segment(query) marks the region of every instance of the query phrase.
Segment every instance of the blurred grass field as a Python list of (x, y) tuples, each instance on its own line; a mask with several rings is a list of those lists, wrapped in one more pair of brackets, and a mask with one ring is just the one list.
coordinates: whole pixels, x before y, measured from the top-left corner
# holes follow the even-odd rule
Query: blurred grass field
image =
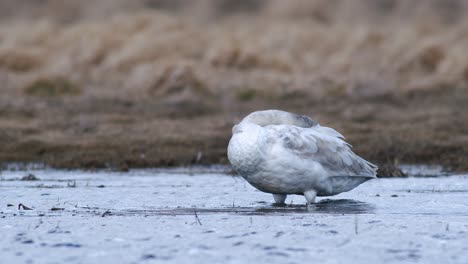
[(456, 170), (468, 171), (468, 0), (420, 0), (416, 1), (390, 0), (241, 0), (168, 0), (32, 1), (0, 0), (0, 162), (44, 162), (52, 166), (66, 168), (116, 168), (226, 163), (226, 148), (232, 125), (251, 111), (274, 108), (306, 114), (324, 125), (334, 127), (345, 135), (358, 154), (384, 167), (402, 163), (441, 164)]

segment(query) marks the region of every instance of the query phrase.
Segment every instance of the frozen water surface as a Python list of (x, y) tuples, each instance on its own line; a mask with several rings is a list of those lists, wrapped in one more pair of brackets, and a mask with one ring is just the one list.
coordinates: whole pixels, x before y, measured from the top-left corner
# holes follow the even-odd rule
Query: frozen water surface
[[(365, 183), (353, 190), (333, 197), (321, 198), (316, 206), (306, 208), (303, 196), (289, 196), (285, 207), (273, 206), (271, 195), (257, 191), (241, 178), (225, 174), (223, 167), (211, 169), (135, 170), (125, 173), (103, 171), (95, 172), (46, 170), (31, 170), (3, 171), (0, 175), (0, 263), (274, 263), (468, 263), (468, 175), (376, 179)], [(40, 180), (30, 181), (20, 180), (30, 172)], [(17, 209), (20, 203), (33, 210)], [(411, 173), (425, 175), (413, 167)]]

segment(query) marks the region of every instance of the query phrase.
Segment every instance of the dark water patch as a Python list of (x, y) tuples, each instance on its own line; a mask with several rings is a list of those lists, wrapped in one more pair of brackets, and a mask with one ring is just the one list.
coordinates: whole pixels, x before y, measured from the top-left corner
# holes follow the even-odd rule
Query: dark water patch
[(25, 186), (22, 188), (37, 188), (52, 189), (63, 188), (67, 188), (67, 186), (59, 185), (51, 185), (41, 184), (37, 184), (39, 185), (29, 186)]
[(375, 209), (373, 205), (363, 202), (345, 199), (339, 200), (323, 200), (316, 204), (310, 206), (302, 205), (269, 206), (261, 207), (237, 207), (215, 208), (185, 208), (181, 207), (177, 208), (166, 208), (162, 209), (158, 208), (152, 209), (126, 209), (113, 211), (113, 215), (117, 216), (136, 215), (143, 215), (147, 216), (156, 215), (169, 215), (173, 216), (180, 215), (195, 215), (224, 214), (257, 215), (281, 215), (304, 214), (312, 214), (316, 213), (325, 214), (365, 214), (374, 213)]
[(468, 193), (468, 190), (466, 189), (449, 189), (445, 190), (439, 189), (425, 189), (415, 190), (411, 190), (407, 189), (409, 190), (398, 190), (399, 192), (414, 193), (422, 193), (426, 194), (439, 193), (445, 194), (446, 193)]
[(448, 216), (446, 215), (455, 216), (464, 216), (468, 217), (468, 212), (450, 212), (449, 214), (442, 212), (431, 212), (413, 211), (403, 211), (399, 212), (390, 212), (380, 214), (382, 215), (386, 215), (384, 214), (391, 215), (412, 215), (417, 216), (415, 215), (422, 216)]
[(223, 236), (220, 238), (227, 239), (235, 238), (238, 236), (236, 235), (225, 235), (227, 236)]
[(290, 256), (289, 254), (282, 252), (269, 252), (268, 255), (280, 257), (286, 257), (286, 258)]
[(147, 260), (151, 261), (149, 260), (169, 260), (172, 258), (168, 256), (163, 256), (152, 254), (145, 254), (140, 258), (145, 261)]
[(292, 247), (288, 247), (284, 249), (287, 251), (298, 252), (304, 252), (309, 251), (305, 248), (298, 248)]
[(387, 252), (388, 253), (392, 254), (397, 259), (401, 261), (407, 260), (416, 261), (421, 258), (419, 250), (413, 249), (388, 249)]
[(460, 239), (465, 237), (465, 234), (461, 232), (460, 232), (456, 234), (435, 234), (431, 236), (431, 237), (435, 239), (447, 241)]
[(151, 208), (145, 207), (145, 209), (131, 208), (133, 209), (111, 209), (96, 207), (81, 207), (77, 206), (71, 209), (59, 207), (52, 210), (31, 214), (25, 214), (20, 216), (31, 217), (41, 217), (60, 216), (64, 214), (83, 215), (89, 215), (105, 217), (122, 216), (167, 216), (192, 215), (196, 217), (199, 224), (203, 224), (197, 216), (201, 215), (226, 214), (268, 216), (278, 216), (308, 214), (336, 214), (340, 215), (349, 214), (371, 214), (375, 213), (375, 206), (371, 204), (359, 201), (348, 199), (331, 200), (331, 199), (322, 200), (318, 203), (309, 206), (305, 205), (296, 205), (292, 204), (279, 206), (273, 205), (266, 206), (240, 207), (204, 208), (188, 207), (166, 208)]
[(330, 199), (326, 199), (319, 202), (319, 203), (315, 204), (317, 212), (325, 213), (346, 214), (357, 214), (370, 213), (374, 213), (375, 207), (374, 205), (368, 203), (350, 199), (340, 199), (336, 200)]
[(47, 233), (50, 234), (69, 234), (72, 232), (67, 230), (63, 230), (58, 226), (55, 227), (55, 228), (48, 231)]
[(73, 243), (57, 243), (53, 245), (52, 246), (52, 247), (59, 248), (63, 247), (66, 248), (81, 248), (82, 246), (81, 244)]
[[(133, 209), (112, 209), (112, 213), (109, 209), (101, 208), (85, 209), (81, 208), (70, 210), (65, 209), (60, 211), (41, 212), (32, 214), (6, 214), (6, 216), (37, 217), (59, 217), (70, 213), (74, 216), (83, 216), (118, 217), (125, 217), (129, 216), (133, 217), (168, 216), (176, 216), (191, 215), (198, 219), (197, 223), (202, 224), (203, 218), (198, 217), (202, 215), (230, 214), (252, 216), (276, 216), (281, 217), (283, 216), (315, 214), (344, 215), (369, 214), (376, 214), (378, 210), (371, 204), (360, 202), (353, 202), (349, 203), (338, 200), (338, 202), (325, 203), (321, 203), (314, 205), (308, 207), (304, 205), (290, 205), (282, 207), (242, 207), (210, 208), (187, 208), (183, 207), (175, 208)], [(402, 211), (383, 211), (378, 214), (383, 215), (403, 215), (436, 216), (446, 215), (445, 213), (419, 210), (415, 211), (410, 211), (404, 210)], [(468, 212), (450, 212), (450, 216), (468, 216)], [(310, 222), (301, 225), (304, 226), (311, 226)], [(228, 220), (227, 217), (221, 220)], [(324, 223), (322, 227), (327, 227)], [(335, 233), (331, 230), (330, 233)]]

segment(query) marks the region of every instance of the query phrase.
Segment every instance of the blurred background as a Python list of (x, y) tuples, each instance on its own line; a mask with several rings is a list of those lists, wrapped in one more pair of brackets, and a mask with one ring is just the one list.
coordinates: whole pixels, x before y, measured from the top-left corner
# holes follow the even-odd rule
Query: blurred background
[(323, 125), (334, 127), (345, 135), (358, 154), (385, 168), (404, 163), (441, 164), (456, 170), (468, 170), (468, 0), (197, 0), (96, 0), (0, 0), (0, 162), (42, 162), (59, 168), (118, 168), (227, 163), (226, 152), (232, 125), (251, 111), (276, 108), (308, 115)]

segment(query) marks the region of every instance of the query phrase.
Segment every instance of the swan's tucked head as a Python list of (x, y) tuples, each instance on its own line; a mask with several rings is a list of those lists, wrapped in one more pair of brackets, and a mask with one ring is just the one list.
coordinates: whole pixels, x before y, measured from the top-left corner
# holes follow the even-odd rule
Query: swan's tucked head
[(232, 127), (233, 135), (228, 146), (228, 159), (236, 172), (244, 176), (254, 174), (258, 169), (258, 165), (262, 160), (263, 155), (262, 153), (262, 149), (265, 145), (266, 137), (264, 137), (264, 128), (256, 124), (247, 122), (242, 122)]
[(277, 110), (266, 110), (264, 111), (260, 111), (254, 112), (250, 114), (243, 119), (241, 123), (251, 123), (256, 124), (260, 126), (275, 125), (292, 125), (307, 128), (317, 125), (317, 122), (306, 116), (302, 115), (295, 114), (283, 111)]
[(261, 128), (260, 126), (254, 123), (245, 122), (241, 122), (233, 127), (232, 130), (233, 135), (236, 134), (246, 132), (252, 133), (259, 132)]

